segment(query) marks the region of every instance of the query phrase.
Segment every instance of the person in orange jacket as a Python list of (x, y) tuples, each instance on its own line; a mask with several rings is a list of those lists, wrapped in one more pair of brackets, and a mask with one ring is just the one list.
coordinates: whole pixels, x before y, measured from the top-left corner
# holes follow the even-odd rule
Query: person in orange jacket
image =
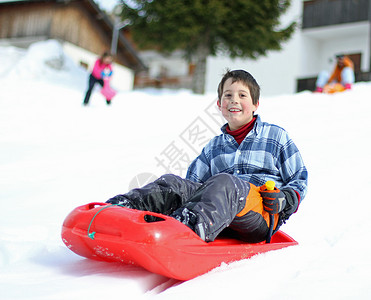
[(337, 63), (334, 70), (330, 77), (329, 73), (326, 71), (322, 71), (319, 75), (316, 82), (316, 92), (323, 92), (324, 86), (331, 83), (339, 83), (343, 85), (344, 89), (351, 89), (353, 84), (355, 80), (354, 71), (354, 65), (351, 59), (343, 54), (340, 54), (336, 56)]

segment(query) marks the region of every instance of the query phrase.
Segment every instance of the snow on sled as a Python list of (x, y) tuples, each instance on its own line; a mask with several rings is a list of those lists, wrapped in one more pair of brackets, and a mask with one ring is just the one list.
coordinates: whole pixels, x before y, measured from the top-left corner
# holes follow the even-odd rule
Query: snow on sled
[(230, 238), (217, 238), (214, 242), (206, 243), (188, 227), (169, 216), (146, 211), (141, 211), (103, 203), (90, 203), (74, 209), (65, 219), (62, 229), (62, 240), (70, 250), (83, 257), (110, 262), (120, 262), (140, 266), (152, 272), (180, 280), (188, 280), (203, 274), (224, 263), (228, 263), (248, 258), (257, 254), (298, 244), (294, 239), (280, 231), (274, 234), (269, 244), (263, 242), (255, 244), (251, 244)]

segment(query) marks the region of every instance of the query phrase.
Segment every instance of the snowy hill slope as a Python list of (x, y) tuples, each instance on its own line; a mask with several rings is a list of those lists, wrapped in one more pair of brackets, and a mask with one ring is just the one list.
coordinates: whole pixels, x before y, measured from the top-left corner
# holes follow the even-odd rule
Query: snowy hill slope
[[(152, 174), (159, 176), (168, 170), (184, 176), (181, 157), (193, 159), (206, 140), (219, 133), (221, 118), (214, 114), (216, 93), (198, 97), (187, 91), (163, 91), (149, 90), (118, 93), (109, 108), (96, 88), (88, 108), (82, 105), (88, 74), (74, 65), (63, 53), (55, 41), (34, 44), (28, 51), (9, 47), (0, 47), (0, 197), (2, 206), (0, 212), (0, 299), (152, 299), (201, 299), (219, 297), (261, 299), (371, 299), (370, 273), (371, 265), (369, 234), (371, 226), (371, 202), (367, 197), (367, 191), (371, 184), (370, 169), (371, 104), (370, 99), (371, 83), (357, 83), (352, 90), (336, 95), (313, 94), (308, 92), (261, 99), (258, 112), (265, 121), (278, 124), (287, 130), (299, 148), (309, 171), (309, 186), (308, 193), (299, 210), (282, 229), (298, 241), (299, 246), (259, 255), (251, 259), (222, 266), (196, 279), (186, 282), (177, 282), (135, 267), (87, 260), (76, 255), (66, 248), (60, 238), (61, 225), (67, 214), (78, 205), (94, 201), (103, 201), (117, 194), (126, 192), (135, 180), (143, 183)], [(198, 127), (203, 133), (196, 143), (187, 137), (188, 129)], [(169, 150), (179, 149), (177, 159), (169, 162)]]

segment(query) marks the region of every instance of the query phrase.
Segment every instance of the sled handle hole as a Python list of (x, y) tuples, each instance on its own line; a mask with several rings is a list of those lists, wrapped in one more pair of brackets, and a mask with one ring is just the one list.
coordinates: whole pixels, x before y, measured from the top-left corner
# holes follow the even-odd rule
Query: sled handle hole
[(104, 206), (104, 204), (100, 203), (89, 203), (88, 206), (89, 211), (90, 210), (95, 208), (98, 207)]
[(145, 215), (144, 216), (144, 220), (148, 223), (156, 222), (165, 221), (165, 219), (164, 218), (152, 215), (147, 214)]

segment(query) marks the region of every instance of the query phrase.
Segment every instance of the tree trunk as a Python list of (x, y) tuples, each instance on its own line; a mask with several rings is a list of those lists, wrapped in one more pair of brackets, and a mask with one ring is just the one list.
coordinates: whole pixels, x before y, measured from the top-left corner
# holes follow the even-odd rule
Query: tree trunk
[(207, 58), (209, 54), (209, 50), (206, 44), (207, 43), (204, 43), (199, 45), (195, 53), (195, 69), (192, 80), (192, 91), (197, 94), (204, 94), (205, 92), (206, 74), (206, 66)]

